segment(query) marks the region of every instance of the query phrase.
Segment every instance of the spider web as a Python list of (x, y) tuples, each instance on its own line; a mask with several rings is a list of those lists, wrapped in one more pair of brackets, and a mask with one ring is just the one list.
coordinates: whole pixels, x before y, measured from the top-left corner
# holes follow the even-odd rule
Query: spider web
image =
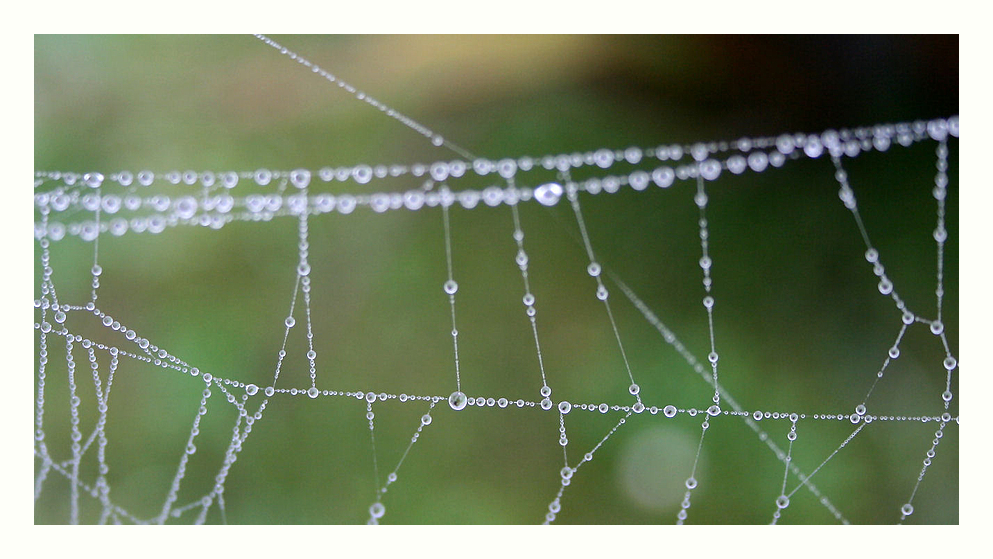
[[(945, 276), (955, 178), (949, 178), (958, 136), (958, 117), (819, 132), (488, 159), (473, 154), (264, 36), (259, 39), (338, 88), (455, 156), (422, 164), (370, 163), (308, 170), (36, 172), (36, 517), (48, 522), (605, 522), (875, 522), (946, 521), (957, 496), (957, 471), (941, 463), (957, 459), (957, 366), (948, 301), (956, 287)], [(914, 208), (895, 206), (873, 192), (895, 166), (912, 168)], [(277, 491), (319, 494), (295, 511), (265, 506)], [(846, 222), (850, 239), (826, 247), (817, 232), (824, 222)], [(772, 218), (739, 225), (729, 206), (754, 203)], [(853, 326), (843, 333), (817, 330), (820, 315), (844, 313)], [(751, 303), (781, 308), (792, 322), (775, 324), (752, 312)], [(762, 252), (763, 239), (787, 235), (792, 252)], [(170, 287), (156, 277), (176, 267), (189, 279)], [(198, 305), (209, 305), (212, 326), (191, 326)], [(728, 271), (752, 264), (760, 274), (736, 283)], [(810, 278), (826, 261), (809, 251), (828, 251), (829, 281)], [(793, 390), (804, 382), (823, 388), (813, 402)], [(469, 502), (528, 511), (479, 513)], [(736, 492), (741, 477), (759, 481), (755, 492)], [(804, 212), (809, 201), (834, 205), (822, 214)], [(777, 340), (795, 328), (811, 331), (784, 344)], [(655, 237), (686, 250), (661, 251)], [(752, 238), (735, 238), (734, 231), (759, 229)], [(749, 349), (762, 342), (773, 347), (768, 355)], [(793, 197), (798, 180), (811, 197)], [(245, 276), (246, 289), (230, 286), (234, 277)], [(914, 252), (926, 243), (929, 262)]]

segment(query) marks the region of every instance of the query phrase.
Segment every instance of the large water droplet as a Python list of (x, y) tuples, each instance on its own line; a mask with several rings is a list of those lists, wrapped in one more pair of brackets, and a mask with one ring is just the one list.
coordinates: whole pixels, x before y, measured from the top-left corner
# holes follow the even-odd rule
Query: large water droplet
[(451, 394), (448, 399), (450, 407), (456, 411), (464, 409), (467, 403), (467, 397), (463, 392), (457, 391)]
[(557, 183), (548, 183), (537, 187), (534, 191), (534, 196), (537, 201), (543, 205), (548, 206), (556, 205), (563, 193), (563, 189), (561, 185)]

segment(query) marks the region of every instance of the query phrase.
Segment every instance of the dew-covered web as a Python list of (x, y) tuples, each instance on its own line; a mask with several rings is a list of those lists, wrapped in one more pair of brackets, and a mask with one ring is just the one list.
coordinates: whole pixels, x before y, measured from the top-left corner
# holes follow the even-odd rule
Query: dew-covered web
[[(58, 512), (44, 521), (79, 523), (284, 522), (264, 512), (274, 493), (321, 494), (289, 522), (340, 522), (624, 522), (623, 510), (640, 507), (657, 523), (771, 522), (947, 522), (948, 518), (921, 515), (957, 495), (957, 471), (929, 474), (942, 460), (955, 461), (959, 421), (955, 398), (958, 366), (943, 312), (956, 284), (945, 279), (950, 164), (959, 134), (958, 117), (730, 140), (532, 156), (480, 157), (265, 36), (257, 38), (329, 85), (424, 137), (441, 155), (431, 163), (389, 164), (378, 162), (315, 169), (230, 171), (39, 171), (35, 173), (36, 308), (35, 508)], [(804, 329), (827, 338), (829, 371), (803, 356), (766, 365), (735, 356), (743, 313), (728, 288), (731, 262), (767, 267), (769, 260), (721, 250), (725, 194), (750, 177), (760, 185), (804, 165), (822, 180), (795, 188), (820, 189), (855, 240), (837, 257), (848, 303), (825, 299), (811, 308), (796, 303), (793, 325), (765, 324), (759, 315), (745, 329)], [(140, 272), (142, 257), (161, 258), (156, 242), (193, 234), (200, 246), (251, 231), (256, 235), (243, 254), (284, 262), (278, 275), (257, 277), (256, 298), (281, 305), (278, 317), (261, 311), (253, 348), (196, 340), (219, 357), (206, 366), (183, 352), (183, 302), (167, 317), (128, 301), (156, 277)], [(693, 230), (668, 242), (694, 247), (693, 264), (649, 281), (615, 244), (602, 241), (615, 198), (644, 206), (690, 210), (661, 217)], [(860, 193), (881, 188), (867, 169), (923, 160), (912, 189), (933, 208), (929, 224), (906, 228), (905, 243), (930, 246), (931, 259), (908, 268), (900, 244), (876, 245), (873, 239), (906, 209), (897, 205), (862, 211)], [(332, 326), (369, 311), (350, 305), (354, 294), (334, 280), (355, 272), (369, 274), (367, 283), (412, 283), (405, 298), (378, 301), (397, 322), (353, 328)], [(425, 231), (402, 240), (438, 257), (430, 262), (347, 235), (358, 218), (379, 224), (415, 218)], [(816, 330), (819, 313), (847, 313), (855, 323), (879, 322), (885, 342), (867, 330), (832, 337)], [(802, 260), (782, 262), (781, 282), (759, 287), (772, 298), (796, 283), (812, 293)], [(531, 516), (459, 517), (464, 506), (497, 507), (515, 498)], [(406, 275), (375, 276), (365, 257), (401, 258)], [(484, 335), (486, 322), (510, 313), (516, 330), (503, 338)], [(930, 298), (901, 295), (901, 281), (928, 277)], [(797, 395), (791, 384), (826, 382), (827, 390), (813, 403)], [(382, 351), (409, 354), (410, 366), (378, 371)], [(775, 373), (768, 387), (751, 390), (745, 368)], [(477, 471), (492, 462), (504, 476), (494, 491)], [(475, 250), (485, 255), (487, 271), (470, 273), (467, 263)], [(288, 424), (291, 441), (265, 434), (269, 423)], [(404, 328), (426, 332), (430, 345), (412, 345)], [(437, 369), (414, 373), (421, 353), (429, 354)], [(580, 298), (560, 284), (584, 278)], [(757, 491), (736, 488), (741, 479), (761, 480)], [(107, 264), (111, 249), (136, 255)], [(211, 294), (218, 306), (249, 304)], [(306, 485), (299, 479), (323, 480), (332, 491)], [(865, 446), (894, 459), (868, 460)], [(251, 474), (258, 469), (278, 472), (266, 482)], [(871, 356), (872, 366), (850, 356), (857, 350)], [(213, 286), (190, 283), (190, 297)], [(606, 487), (615, 477), (634, 490)], [(130, 420), (136, 412), (152, 416), (151, 423)], [(902, 266), (887, 269), (891, 251)], [(114, 452), (127, 439), (128, 457)], [(100, 287), (115, 274), (114, 291)]]

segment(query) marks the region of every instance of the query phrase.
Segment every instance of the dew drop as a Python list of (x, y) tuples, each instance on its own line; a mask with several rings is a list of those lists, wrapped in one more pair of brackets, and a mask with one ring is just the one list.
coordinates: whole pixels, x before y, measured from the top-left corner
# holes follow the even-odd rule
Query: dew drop
[(567, 414), (572, 410), (572, 405), (567, 401), (563, 401), (558, 404), (558, 408), (561, 414)]
[(632, 410), (636, 413), (641, 413), (644, 411), (645, 407), (642, 402), (637, 402), (632, 406)]
[(544, 410), (550, 410), (553, 405), (552, 401), (548, 398), (544, 398), (540, 403), (540, 407)]
[(914, 510), (914, 507), (909, 503), (905, 504), (901, 507), (901, 512), (904, 516), (908, 516), (912, 514)]
[(948, 402), (952, 400), (953, 396), (951, 392), (947, 390), (942, 393), (942, 397), (943, 401)]
[(444, 283), (443, 288), (447, 294), (452, 295), (456, 293), (458, 289), (458, 284), (453, 280), (449, 280)]
[(421, 424), (425, 426), (430, 425), (432, 421), (432, 417), (430, 414), (426, 414), (421, 417)]
[(884, 277), (878, 282), (878, 289), (881, 294), (886, 295), (890, 294), (893, 290), (893, 284), (888, 278)]
[(797, 435), (795, 431), (790, 431), (787, 435), (787, 439), (791, 441), (795, 441), (797, 437)]
[(255, 395), (258, 391), (258, 386), (254, 384), (249, 384), (245, 386), (245, 390), (247, 395), (251, 396)]
[(685, 486), (690, 490), (694, 489), (697, 485), (697, 480), (693, 477), (689, 477), (685, 482)]
[(599, 285), (596, 292), (596, 297), (601, 300), (606, 300), (609, 294), (607, 289), (603, 285)]
[(941, 335), (944, 330), (943, 323), (939, 321), (935, 321), (931, 323), (930, 328), (931, 332), (936, 335)]
[(274, 387), (270, 386), (264, 389), (264, 393), (266, 397), (271, 397), (275, 394), (273, 393), (275, 392)]
[(717, 405), (713, 405), (708, 408), (707, 413), (712, 417), (719, 415), (721, 411), (720, 407)]
[(468, 400), (466, 395), (460, 391), (456, 391), (451, 394), (448, 399), (449, 404), (451, 408), (457, 411), (461, 410), (465, 408)]
[(601, 272), (601, 266), (596, 262), (591, 262), (588, 267), (587, 271), (590, 276), (595, 277), (599, 276)]
[(784, 509), (788, 507), (790, 503), (789, 498), (785, 495), (780, 495), (776, 500), (776, 506), (780, 509)]
[(497, 400), (497, 405), (501, 408), (506, 408), (509, 403), (508, 399), (506, 398), (501, 398)]
[(859, 415), (860, 416), (864, 416), (866, 412), (866, 408), (863, 404), (859, 404), (855, 409), (855, 413)]
[(668, 405), (663, 409), (663, 413), (665, 416), (670, 418), (675, 416), (677, 412), (677, 409), (672, 405)]
[(385, 507), (381, 502), (376, 502), (370, 506), (369, 511), (372, 518), (377, 519), (382, 517), (385, 513)]
[(537, 187), (534, 191), (534, 196), (537, 201), (543, 205), (548, 206), (553, 206), (558, 202), (563, 193), (563, 189), (561, 185), (557, 183), (548, 183)]
[(891, 359), (895, 359), (899, 357), (900, 353), (900, 352), (899, 348), (894, 346), (889, 349), (888, 354)]
[(605, 414), (609, 410), (609, 406), (605, 403), (600, 403), (597, 409), (600, 413)]
[(951, 356), (947, 356), (944, 360), (943, 364), (946, 369), (950, 371), (956, 367), (957, 363), (956, 359)]
[(315, 387), (311, 387), (311, 388), (307, 390), (307, 394), (310, 398), (314, 399), (315, 397), (316, 399), (319, 394), (319, 390)]
[(633, 384), (629, 386), (629, 393), (633, 395), (638, 395), (640, 391), (640, 386), (636, 384)]
[(291, 316), (286, 318), (284, 322), (286, 327), (288, 328), (292, 328), (295, 324), (295, 318)]

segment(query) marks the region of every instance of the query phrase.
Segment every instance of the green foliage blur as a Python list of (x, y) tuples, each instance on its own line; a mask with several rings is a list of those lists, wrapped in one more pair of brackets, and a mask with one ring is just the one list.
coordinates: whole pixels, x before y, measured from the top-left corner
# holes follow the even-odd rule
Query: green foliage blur
[[(959, 113), (957, 37), (275, 36), (277, 41), (477, 155), (491, 159), (724, 140), (943, 117)], [(458, 158), (249, 36), (37, 36), (35, 42), (35, 169), (81, 172), (289, 169), (449, 161)], [(853, 431), (851, 422), (808, 419), (811, 414), (850, 414), (871, 385), (901, 327), (900, 312), (880, 293), (855, 222), (838, 198), (832, 162), (824, 156), (760, 173), (724, 174), (707, 188), (720, 383), (745, 410), (802, 412), (792, 462), (809, 474)], [(448, 396), (455, 388), (441, 211), (359, 211), (310, 219), (311, 296), (318, 389)], [(101, 284), (97, 306), (170, 352), (216, 376), (267, 386), (271, 381), (296, 278), (297, 222), (278, 220), (100, 238)], [(383, 497), (386, 524), (540, 523), (558, 489), (563, 459), (557, 414), (533, 408), (453, 410), (442, 401)], [(224, 486), (225, 511), (211, 507), (208, 523), (364, 523), (377, 488), (364, 400), (276, 395), (254, 427)], [(545, 371), (556, 402), (630, 404), (629, 380), (603, 305), (596, 299), (573, 212), (565, 202), (553, 207), (519, 205)], [(511, 211), (481, 206), (470, 211), (453, 206), (451, 220), (462, 389), (466, 394), (538, 401), (541, 378), (525, 309)], [(596, 258), (631, 287), (699, 360), (710, 352), (693, 181), (669, 188), (580, 196)], [(700, 418), (644, 414), (632, 416), (571, 479), (555, 522), (583, 524), (674, 524), (700, 436)], [(203, 380), (124, 360), (114, 380), (107, 425), (110, 498), (140, 519), (160, 512), (199, 406)], [(935, 317), (934, 141), (844, 160), (866, 228), (901, 296), (922, 317)], [(851, 523), (895, 523), (916, 482), (936, 428), (933, 422), (874, 422), (811, 479)], [(741, 418), (714, 417), (702, 447), (688, 524), (769, 523), (782, 485), (783, 465)], [(605, 276), (624, 349), (647, 406), (707, 409), (713, 392)], [(941, 341), (920, 324), (910, 328), (866, 407), (876, 415), (941, 415), (945, 376)], [(916, 494), (910, 523), (958, 523), (958, 425), (951, 423)], [(176, 505), (197, 500), (212, 488), (236, 415), (216, 389)], [(428, 406), (391, 400), (374, 406), (379, 485), (399, 461)], [(958, 139), (951, 139), (943, 320), (952, 354), (958, 349)], [(58, 460), (70, 458), (64, 345), (52, 340), (45, 398), (46, 442)], [(59, 300), (82, 304), (89, 298), (93, 244), (72, 237), (51, 246)], [(575, 465), (623, 416), (574, 410), (566, 416), (569, 464)], [(301, 295), (278, 386), (309, 388)], [(36, 524), (69, 522), (67, 479), (52, 472), (34, 506)], [(783, 513), (782, 524), (838, 522), (815, 495), (801, 488)], [(319, 181), (315, 174), (310, 193), (405, 191), (422, 185), (410, 175), (366, 184)], [(69, 327), (106, 343), (124, 345), (91, 316), (70, 312)], [(81, 425), (87, 435), (97, 418), (91, 385), (84, 380)], [(789, 421), (758, 422), (780, 448), (788, 448)], [(471, 174), (447, 183), (456, 191), (495, 183)], [(99, 500), (82, 496), (82, 521), (99, 520)], [(517, 176), (518, 185), (534, 186), (555, 177), (543, 170)], [(96, 460), (91, 450), (80, 469), (83, 480), (96, 479)], [(958, 369), (952, 373), (952, 416), (958, 411)], [(148, 192), (169, 194), (179, 188), (156, 183)], [(265, 191), (243, 180), (236, 192)], [(597, 174), (595, 168), (575, 171), (576, 180)]]

